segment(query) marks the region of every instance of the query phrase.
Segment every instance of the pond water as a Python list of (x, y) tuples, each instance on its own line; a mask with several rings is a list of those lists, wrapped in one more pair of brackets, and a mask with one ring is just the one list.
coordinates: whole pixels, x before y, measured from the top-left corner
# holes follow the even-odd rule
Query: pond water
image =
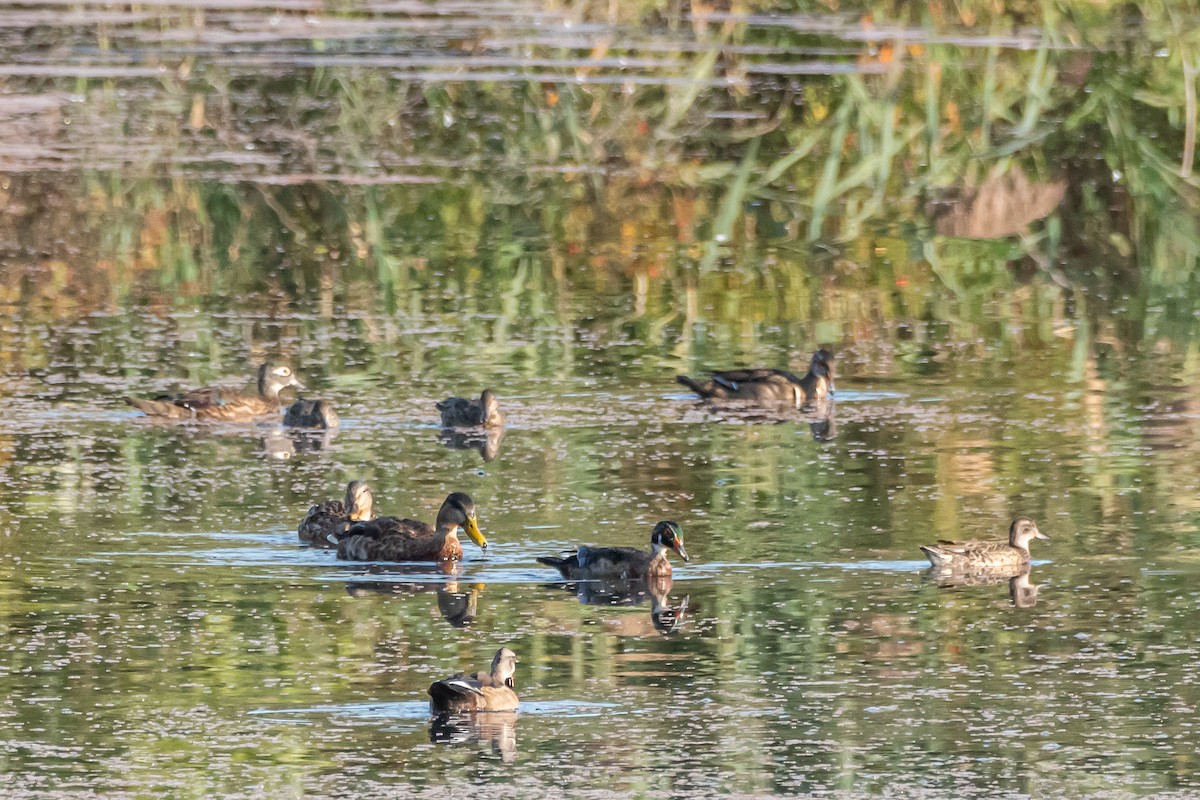
[[(7, 797), (142, 797), (539, 796), (1134, 797), (1195, 795), (1200, 788), (1200, 582), (1200, 331), (1196, 186), (1187, 156), (1195, 19), (1126, 5), (1117, 21), (1084, 4), (997, 11), (968, 3), (906, 17), (890, 7), (692, 10), (674, 4), (201, 2), (113, 6), (28, 0), (0, 17), (0, 654), (0, 767)], [(490, 545), (454, 566), (350, 564), (299, 545), (295, 531), (308, 506), (366, 478), (382, 511), (431, 520), (448, 491), (469, 492)], [(341, 429), (316, 435), (259, 425), (154, 424), (122, 399), (183, 386), (245, 382), (265, 359), (284, 361), (341, 413)], [(836, 400), (818, 412), (751, 415), (700, 405), (673, 377), (743, 364), (800, 368), (821, 344), (835, 351)], [(659, 519), (679, 520), (691, 558), (663, 591), (620, 596), (591, 585), (566, 586), (534, 559), (584, 543), (644, 546)], [(1014, 515), (1031, 515), (1046, 534), (1025, 581), (942, 588), (927, 580), (919, 547), (941, 538), (1002, 538)], [(502, 644), (517, 651), (521, 712), (430, 725), (425, 690), (433, 679), (484, 667)], [(475, 448), (441, 435), (433, 403), (495, 387), (509, 421), (502, 438)]]

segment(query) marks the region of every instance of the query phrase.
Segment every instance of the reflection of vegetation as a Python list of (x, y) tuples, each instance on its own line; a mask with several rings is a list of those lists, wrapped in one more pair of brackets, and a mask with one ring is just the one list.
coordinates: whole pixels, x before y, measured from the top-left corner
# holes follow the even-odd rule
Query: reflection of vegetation
[[(102, 294), (163, 285), (222, 292), (258, 287), (333, 297), (351, 281), (379, 285), (396, 308), (407, 286), (533, 280), (519, 269), (531, 248), (542, 268), (580, 280), (597, 266), (641, 276), (727, 261), (759, 273), (822, 268), (807, 257), (762, 249), (793, 236), (834, 246), (851, 262), (881, 245), (880, 228), (907, 239), (929, 239), (926, 210), (1018, 168), (1035, 182), (1067, 180), (1066, 202), (1051, 222), (996, 253), (935, 242), (921, 257), (953, 292), (975, 279), (980, 260), (1025, 260), (1065, 285), (1107, 283), (1114, 269), (1142, 276), (1153, 306), (1189, 284), (1200, 248), (1197, 184), (1181, 145), (1194, 140), (1194, 37), (1177, 13), (1143, 3), (1142, 36), (1126, 36), (1131, 21), (1100, 18), (1090, 2), (1049, 10), (965, 3), (953, 12), (863, 6), (864, 22), (834, 17), (827, 33), (805, 33), (781, 19), (751, 23), (718, 14), (688, 18), (650, 6), (621, 8), (620, 23), (669, 33), (494, 44), (506, 32), (482, 28), (453, 51), (398, 67), (321, 66), (270, 79), (211, 54), (165, 76), (157, 104), (122, 100), (101, 80), (57, 136), (71, 145), (121, 160), (124, 143), (149, 148), (193, 178), (157, 179), (152, 168), (85, 169), (83, 186), (18, 175), (6, 191), (22, 252), (44, 254), (49, 286), (87, 286)], [(336, 38), (299, 46), (302, 53), (336, 59), (350, 43)], [(605, 22), (611, 7), (583, 5), (549, 12)], [(154, 138), (114, 142), (113, 115)], [(421, 69), (460, 71), (458, 80), (422, 80)], [(528, 80), (472, 79), (504, 67)], [(61, 230), (79, 231), (66, 249)], [(991, 288), (1009, 287), (1002, 269)], [(159, 24), (180, 24), (172, 11)]]
[[(6, 635), (4, 738), (65, 748), (10, 753), (13, 770), (105, 774), (123, 791), (182, 775), (238, 794), (246, 780), (294, 794), (351, 794), (361, 779), (453, 779), (452, 749), (415, 764), (428, 735), (420, 725), (316, 723), (317, 727), (246, 721), (249, 708), (414, 699), (448, 666), (487, 660), (499, 640), (518, 646), (530, 698), (618, 703), (601, 721), (639, 734), (595, 740), (596, 718), (521, 717), (517, 765), (592, 751), (618, 789), (659, 791), (703, 760), (722, 788), (788, 793), (913, 779), (944, 789), (925, 757), (986, 750), (1006, 730), (1006, 757), (953, 764), (955, 780), (1024, 791), (1025, 768), (1070, 796), (1091, 785), (1078, 768), (1098, 753), (1153, 786), (1194, 782), (1192, 602), (1187, 552), (1200, 526), (1195, 425), (1196, 354), (1172, 342), (1196, 339), (1196, 179), (1180, 151), (1190, 135), (1191, 28), (1145, 2), (1145, 35), (1127, 37), (1088, 3), (1040, 6), (957, 3), (953, 20), (915, 4), (879, 4), (845, 36), (673, 15), (650, 3), (570, 10), (596, 22), (617, 6), (621, 24), (705, 47), (670, 52), (672, 76), (731, 77), (732, 86), (394, 79), (380, 70), (330, 65), (270, 77), (203, 60), (156, 83), (3, 79), (6, 91), (78, 90), (71, 123), (42, 137), (105, 156), (69, 174), (17, 170), (3, 186), (0, 352), (8, 426), (0, 443), (0, 620)], [(479, 499), (500, 554), (467, 564), (487, 590), (350, 598), (335, 567), (296, 561), (293, 526), (311, 500), (357, 476), (380, 482), (387, 508), (429, 509), (460, 482)], [(351, 421), (326, 448), (266, 459), (260, 432), (160, 429), (114, 416), (119, 395), (153, 382), (205, 383), (272, 355), (288, 356), (318, 388), (334, 390)], [(629, 636), (620, 610), (583, 606), (529, 584), (515, 551), (585, 541), (616, 545), (665, 512), (685, 518), (698, 563), (675, 586), (690, 595), (688, 623), (674, 638)], [(814, 442), (802, 426), (701, 423), (692, 405), (663, 398), (674, 372), (744, 360), (776, 364), (823, 341), (842, 343), (840, 366), (896, 391), (884, 400), (840, 403), (834, 442)], [(1017, 615), (1001, 593), (937, 593), (906, 572), (803, 565), (919, 559), (915, 544), (935, 536), (978, 536), (1019, 509), (1045, 520), (1054, 540), (1037, 609)], [(1017, 177), (1064, 191), (1062, 205), (1026, 233), (982, 241), (940, 236), (947, 206)], [(441, 447), (431, 400), (494, 383), (514, 396), (514, 426), (495, 461)], [(773, 77), (755, 65), (798, 62), (817, 45), (862, 73)], [(548, 42), (530, 47), (544, 58), (645, 56), (616, 37), (578, 50)], [(122, 165), (114, 125), (155, 155), (145, 167)], [(446, 625), (449, 601), (465, 601), (471, 629)], [(464, 36), (461, 53), (523, 52)], [(617, 68), (576, 66), (568, 77), (621, 75)], [(898, 23), (917, 26), (919, 44), (885, 33)], [(576, 786), (597, 776), (553, 768), (553, 777)], [(1037, 27), (1029, 50), (1002, 44)], [(1118, 749), (1096, 731), (1132, 733)], [(996, 40), (956, 41), (981, 29)]]

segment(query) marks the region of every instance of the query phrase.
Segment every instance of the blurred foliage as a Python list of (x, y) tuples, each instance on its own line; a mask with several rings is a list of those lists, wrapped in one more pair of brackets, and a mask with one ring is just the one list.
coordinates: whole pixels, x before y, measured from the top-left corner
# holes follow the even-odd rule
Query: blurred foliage
[[(6, 92), (75, 92), (83, 102), (63, 107), (47, 141), (75, 158), (51, 174), (35, 149), (24, 166), (15, 160), (3, 187), (5, 271), (57, 289), (87, 285), (96, 297), (123, 297), (159, 288), (221, 294), (273, 287), (293, 295), (360, 280), (375, 285), (395, 309), (406, 286), (464, 270), (465, 282), (498, 281), (523, 252), (580, 282), (596, 268), (615, 275), (718, 267), (760, 273), (851, 260), (880, 237), (902, 239), (955, 294), (1011, 288), (1011, 274), (1043, 272), (1065, 288), (1140, 297), (1139, 305), (1187, 304), (1198, 292), (1197, 180), (1183, 146), (1194, 141), (1195, 15), (1170, 3), (1108, 5), (1089, 2), (910, 4), (739, 3), (723, 11), (676, 2), (547, 4), (542, 12), (586, 27), (581, 35), (537, 36), (476, 22), (450, 38), (418, 28), (410, 41), (388, 28), (373, 45), (354, 37), (294, 38), (265, 62), (223, 56), (210, 44), (181, 55), (166, 45), (137, 60), (166, 66), (158, 80), (5, 78)], [(1013, 218), (1007, 247), (965, 246), (938, 235), (938, 218), (956, 205), (968, 216), (995, 213), (970, 205), (977, 188), (1016, 169), (1035, 187), (1065, 187), (1048, 220)], [(166, 8), (128, 26), (63, 26), (55, 43), (69, 53), (97, 44), (115, 63), (151, 27), (219, 37), (233, 26), (221, 16)], [(357, 6), (332, 4), (324, 18), (367, 24)], [(992, 261), (982, 288), (972, 262)], [(1029, 206), (1018, 192), (1008, 207)]]

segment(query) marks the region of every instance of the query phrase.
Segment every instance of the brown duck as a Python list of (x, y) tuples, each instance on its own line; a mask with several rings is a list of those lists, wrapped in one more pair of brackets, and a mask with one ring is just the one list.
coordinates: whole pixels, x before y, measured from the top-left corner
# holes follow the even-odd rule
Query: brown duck
[(469, 675), (460, 674), (434, 683), (428, 688), (431, 712), (435, 715), (463, 712), (490, 711), (512, 711), (518, 708), (519, 702), (515, 691), (514, 676), (518, 659), (513, 651), (505, 647), (498, 650), (492, 661), (490, 673), (479, 672)]
[(266, 415), (277, 414), (281, 406), (279, 396), (281, 390), (288, 387), (304, 388), (289, 367), (265, 363), (259, 367), (257, 377), (257, 390), (253, 392), (219, 387), (209, 387), (173, 394), (164, 394), (148, 399), (127, 397), (126, 401), (149, 416), (177, 420), (200, 420), (233, 422), (250, 421)]
[(438, 561), (461, 560), (463, 552), (457, 533), (460, 528), (481, 548), (486, 549), (488, 543), (478, 527), (473, 500), (467, 494), (455, 492), (449, 495), (440, 507), (434, 527), (415, 520), (386, 517), (354, 524), (344, 533), (330, 538), (337, 544), (337, 558), (345, 560), (374, 561)]
[(289, 427), (299, 427), (329, 429), (339, 427), (340, 419), (332, 404), (324, 400), (310, 400), (301, 398), (292, 403), (286, 410), (283, 420), (283, 425)]
[(920, 546), (935, 570), (962, 572), (1019, 573), (1030, 563), (1029, 543), (1034, 539), (1049, 540), (1048, 536), (1042, 533), (1031, 519), (1022, 516), (1017, 518), (1011, 523), (1008, 541), (979, 541), (957, 542), (940, 541), (937, 545)]
[(558, 569), (564, 579), (571, 580), (603, 579), (608, 580), (627, 580), (643, 578), (658, 578), (672, 575), (672, 568), (666, 554), (668, 549), (674, 550), (686, 561), (690, 560), (683, 545), (681, 526), (673, 521), (661, 521), (654, 528), (650, 537), (651, 550), (644, 551), (631, 547), (580, 547), (571, 555), (563, 557), (537, 557), (538, 562)]
[(798, 408), (831, 395), (834, 390), (831, 366), (832, 353), (822, 347), (813, 354), (807, 373), (802, 378), (786, 370), (765, 368), (712, 372), (710, 380), (698, 381), (684, 375), (675, 376), (678, 382), (688, 387), (705, 399), (722, 401), (731, 400), (746, 401), (766, 405), (790, 405)]
[(485, 389), (479, 399), (471, 399), (452, 397), (435, 404), (441, 415), (442, 428), (464, 428), (473, 427), (496, 428), (504, 425), (504, 418), (499, 409), (498, 399), (492, 389)]
[(328, 500), (312, 506), (298, 527), (298, 536), (301, 541), (316, 547), (331, 548), (336, 546), (336, 539), (329, 539), (345, 532), (353, 523), (375, 519), (373, 504), (373, 494), (365, 481), (358, 480), (348, 483), (344, 500)]

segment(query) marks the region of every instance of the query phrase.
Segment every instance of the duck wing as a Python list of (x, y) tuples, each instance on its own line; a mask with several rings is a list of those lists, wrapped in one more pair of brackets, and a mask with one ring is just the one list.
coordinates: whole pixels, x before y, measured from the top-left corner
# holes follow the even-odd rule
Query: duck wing
[(712, 379), (719, 384), (735, 391), (742, 385), (747, 383), (770, 382), (777, 382), (781, 379), (790, 382), (799, 383), (799, 379), (793, 373), (783, 370), (768, 368), (757, 368), (753, 369), (747, 369), (716, 371), (711, 372)]
[(363, 536), (375, 539), (394, 538), (413, 540), (432, 538), (435, 532), (434, 528), (426, 523), (409, 519), (393, 517), (381, 517), (373, 520), (357, 522), (346, 531), (346, 537), (353, 536)]
[(436, 408), (440, 411), (443, 427), (475, 427), (483, 424), (483, 410), (478, 400), (452, 397), (436, 404)]
[(300, 540), (317, 546), (327, 547), (332, 546), (331, 535), (336, 536), (344, 532), (348, 524), (348, 516), (344, 502), (340, 500), (328, 500), (312, 506), (298, 526), (298, 536)]

